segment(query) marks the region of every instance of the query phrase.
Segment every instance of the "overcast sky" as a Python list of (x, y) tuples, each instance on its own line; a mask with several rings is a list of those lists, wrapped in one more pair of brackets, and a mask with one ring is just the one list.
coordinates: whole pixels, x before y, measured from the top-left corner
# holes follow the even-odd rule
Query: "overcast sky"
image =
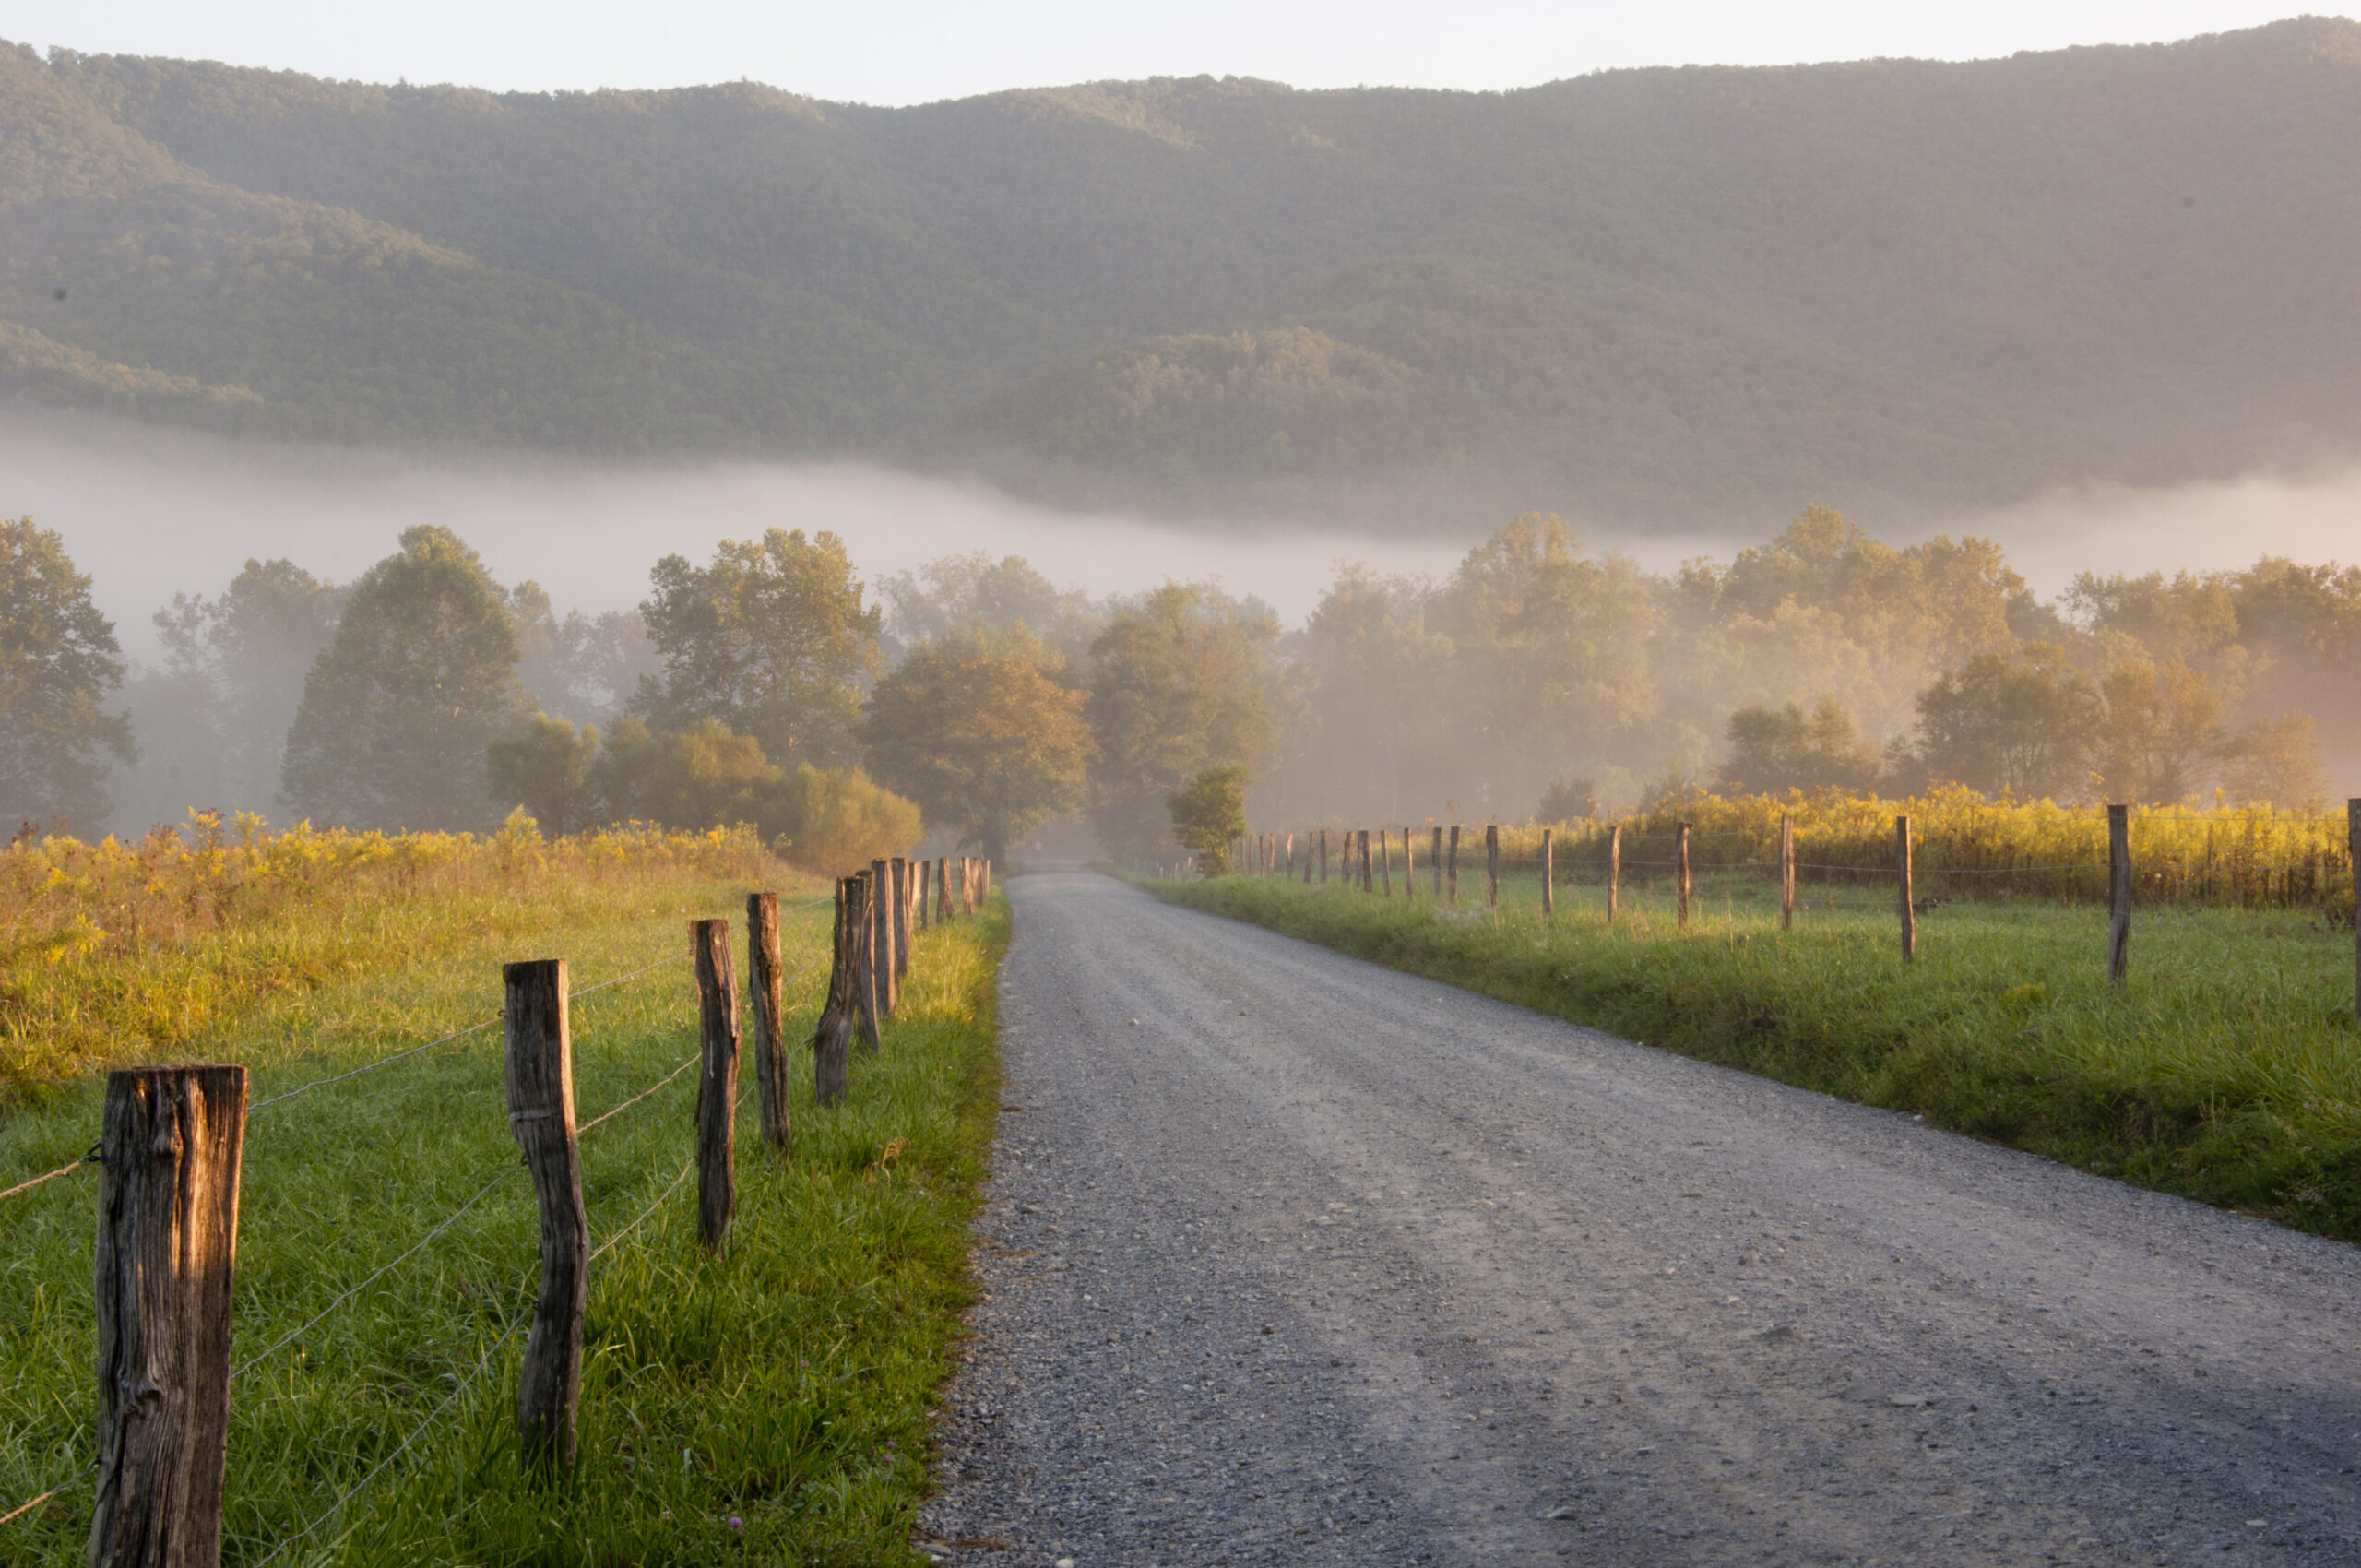
[(2289, 0), (1615, 0), (1611, 3), (1468, 0), (1417, 6), (1386, 0), (1197, 0), (1188, 5), (1070, 0), (671, 0), (663, 6), (594, 0), (534, 5), (482, 0), (0, 0), (0, 37), (44, 47), (213, 59), (375, 81), (456, 82), (501, 89), (665, 87), (746, 77), (827, 99), (903, 105), (1016, 87), (1159, 75), (1237, 74), (1313, 87), (1383, 84), (1486, 89), (1522, 86), (1609, 67), (1693, 63), (1770, 64), (1883, 56), (1977, 58), (2087, 43), (2157, 42), (2256, 25), (2300, 9)]

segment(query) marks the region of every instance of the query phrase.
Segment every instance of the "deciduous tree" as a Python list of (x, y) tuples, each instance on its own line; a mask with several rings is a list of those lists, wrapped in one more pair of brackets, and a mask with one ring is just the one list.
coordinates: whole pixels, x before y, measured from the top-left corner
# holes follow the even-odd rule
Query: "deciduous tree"
[(91, 823), (109, 810), (102, 781), (111, 759), (131, 760), (136, 755), (126, 719), (104, 711), (103, 703), (123, 680), (124, 667), (113, 626), (90, 601), (89, 576), (75, 568), (58, 534), (22, 517), (0, 520), (0, 819), (10, 825), (63, 816), (72, 823)]

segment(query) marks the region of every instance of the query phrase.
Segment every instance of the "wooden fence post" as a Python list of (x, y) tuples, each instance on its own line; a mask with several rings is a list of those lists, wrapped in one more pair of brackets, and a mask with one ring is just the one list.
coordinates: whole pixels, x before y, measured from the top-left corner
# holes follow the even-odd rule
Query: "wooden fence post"
[(1677, 928), (1685, 930), (1688, 923), (1691, 887), (1690, 855), (1691, 824), (1683, 823), (1678, 826), (1676, 853)]
[(1286, 851), (1285, 874), (1292, 880), (1296, 865), (1296, 835), (1290, 831), (1286, 837)]
[(856, 1041), (873, 1052), (882, 1047), (879, 1002), (880, 986), (877, 975), (874, 904), (880, 893), (869, 872), (855, 873), (860, 885), (857, 899), (862, 923), (854, 942), (856, 973), (855, 991), (857, 1008)]
[(1500, 861), (1498, 824), (1488, 824), (1486, 829), (1486, 841), (1488, 873), (1488, 907), (1497, 910), (1500, 901)]
[(1617, 918), (1619, 890), (1619, 874), (1621, 852), (1622, 826), (1619, 824), (1610, 827), (1608, 849), (1608, 873), (1607, 887), (1607, 923), (1612, 925)]
[(979, 905), (988, 901), (991, 892), (992, 861), (987, 857), (979, 861)]
[(1302, 885), (1309, 886), (1312, 885), (1313, 866), (1313, 856), (1311, 852), (1311, 836), (1308, 830), (1304, 837), (1301, 878)]
[(914, 865), (915, 889), (914, 908), (916, 927), (920, 930), (930, 929), (931, 924), (930, 898), (932, 861), (920, 858)]
[(2128, 835), (2128, 805), (2118, 803), (2106, 806), (2109, 837), (2111, 910), (2108, 948), (2108, 970), (2111, 983), (2124, 983), (2128, 974), (2128, 942), (2130, 919), (2130, 873)]
[(1544, 827), (1542, 837), (1542, 909), (1545, 920), (1554, 921), (1554, 845), (1552, 829)]
[(535, 1186), (539, 1214), (540, 1282), (515, 1397), (521, 1451), (528, 1468), (545, 1473), (571, 1467), (575, 1459), (588, 1243), (572, 1084), (567, 964), (561, 958), (504, 965), (504, 1080), (510, 1126)]
[(895, 998), (898, 1002), (900, 981), (908, 976), (909, 938), (912, 932), (909, 862), (905, 857), (893, 857), (891, 862), (892, 904), (890, 913), (895, 940)]
[(1415, 870), (1412, 829), (1406, 826), (1403, 829), (1404, 866), (1404, 896), (1406, 902), (1415, 898)]
[(219, 1560), (231, 1366), (232, 1286), (247, 1081), (243, 1065), (119, 1069), (109, 1075), (101, 1144), (95, 1273), (100, 1399), (98, 1492), (86, 1553), (92, 1567), (215, 1568)]
[(1779, 869), (1780, 926), (1783, 931), (1792, 931), (1795, 902), (1795, 886), (1796, 877), (1794, 823), (1792, 813), (1782, 813), (1779, 844), (1780, 863)]
[(1459, 897), (1458, 854), (1461, 827), (1454, 823), (1449, 829), (1446, 871), (1449, 904), (1456, 907)]
[(836, 879), (832, 966), (826, 998), (811, 1039), (815, 1060), (815, 1099), (820, 1105), (831, 1105), (844, 1099), (848, 1089), (848, 1053), (859, 1009), (857, 995), (858, 933), (865, 922), (865, 912), (859, 909), (858, 878), (845, 877)]
[(1392, 842), (1391, 830), (1381, 827), (1378, 831), (1378, 850), (1382, 881), (1382, 896), (1390, 900), (1393, 895), (1392, 860), (1391, 849)]
[(2348, 858), (2355, 873), (2355, 1019), (2361, 1019), (2361, 798), (2348, 799)]
[(896, 948), (890, 861), (883, 859), (872, 861), (871, 876), (873, 964), (879, 1018), (890, 1022), (895, 1016), (898, 994), (896, 967)]
[(1440, 825), (1431, 828), (1430, 848), (1430, 877), (1432, 897), (1440, 903), (1443, 894), (1443, 829)]
[(1318, 846), (1319, 881), (1323, 886), (1329, 882), (1329, 839), (1327, 828), (1323, 826), (1318, 830)]
[(935, 862), (936, 875), (936, 915), (939, 922), (947, 923), (955, 914), (951, 900), (950, 857), (939, 857)]
[(734, 1124), (739, 1071), (739, 1023), (736, 988), (727, 921), (705, 920), (691, 923), (703, 1060), (696, 1112), (699, 1233), (707, 1252), (719, 1253), (734, 1210)]
[(786, 1149), (790, 1140), (790, 1099), (783, 1030), (783, 1006), (777, 895), (774, 893), (750, 893), (747, 898), (748, 976), (762, 1131), (765, 1145), (777, 1152)]
[(1915, 960), (1916, 938), (1912, 848), (1908, 815), (1898, 815), (1895, 820), (1896, 847), (1899, 885), (1899, 912), (1903, 957), (1906, 963)]

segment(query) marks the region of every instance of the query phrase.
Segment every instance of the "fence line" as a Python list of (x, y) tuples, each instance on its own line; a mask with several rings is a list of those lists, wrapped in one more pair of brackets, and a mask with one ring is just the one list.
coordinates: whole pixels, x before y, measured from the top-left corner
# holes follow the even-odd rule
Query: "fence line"
[(64, 1166), (20, 1182), (0, 1193), (0, 1201), (34, 1189), (76, 1171), (87, 1165), (98, 1163), (98, 1146), (94, 1145), (90, 1151)]

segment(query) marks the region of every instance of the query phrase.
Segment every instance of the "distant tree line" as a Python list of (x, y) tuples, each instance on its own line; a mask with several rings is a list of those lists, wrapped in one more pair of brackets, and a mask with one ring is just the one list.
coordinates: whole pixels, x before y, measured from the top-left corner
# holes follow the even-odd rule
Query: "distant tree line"
[(1056, 816), (1085, 812), (1109, 851), (1146, 858), (1171, 848), (1176, 826), (1212, 843), (1240, 801), (1261, 814), (1564, 820), (1688, 792), (1912, 791), (1943, 781), (2026, 798), (2318, 802), (2326, 766), (2361, 767), (2361, 569), (2265, 558), (2243, 572), (2079, 577), (2056, 604), (2040, 601), (1988, 540), (1942, 538), (1897, 548), (1815, 506), (1763, 544), (1662, 576), (1587, 550), (1557, 517), (1516, 517), (1436, 581), (1341, 566), (1314, 612), (1294, 631), (1259, 600), (1195, 581), (1109, 600), (1057, 587), (1019, 556), (961, 555), (864, 584), (836, 535), (773, 529), (697, 562), (665, 556), (635, 612), (559, 616), (537, 584), (504, 588), (451, 530), (421, 525), (352, 584), (324, 583), (287, 561), (250, 561), (217, 598), (180, 596), (156, 615), (162, 661), (132, 671), (58, 536), (25, 518), (0, 524), (0, 810), (11, 824), (102, 823), (111, 780), (136, 818), (175, 823), (191, 808), (252, 809), (362, 828), (487, 827), (520, 808), (553, 834), (628, 819), (693, 829), (744, 822), (817, 865), (935, 831), (997, 856)]

